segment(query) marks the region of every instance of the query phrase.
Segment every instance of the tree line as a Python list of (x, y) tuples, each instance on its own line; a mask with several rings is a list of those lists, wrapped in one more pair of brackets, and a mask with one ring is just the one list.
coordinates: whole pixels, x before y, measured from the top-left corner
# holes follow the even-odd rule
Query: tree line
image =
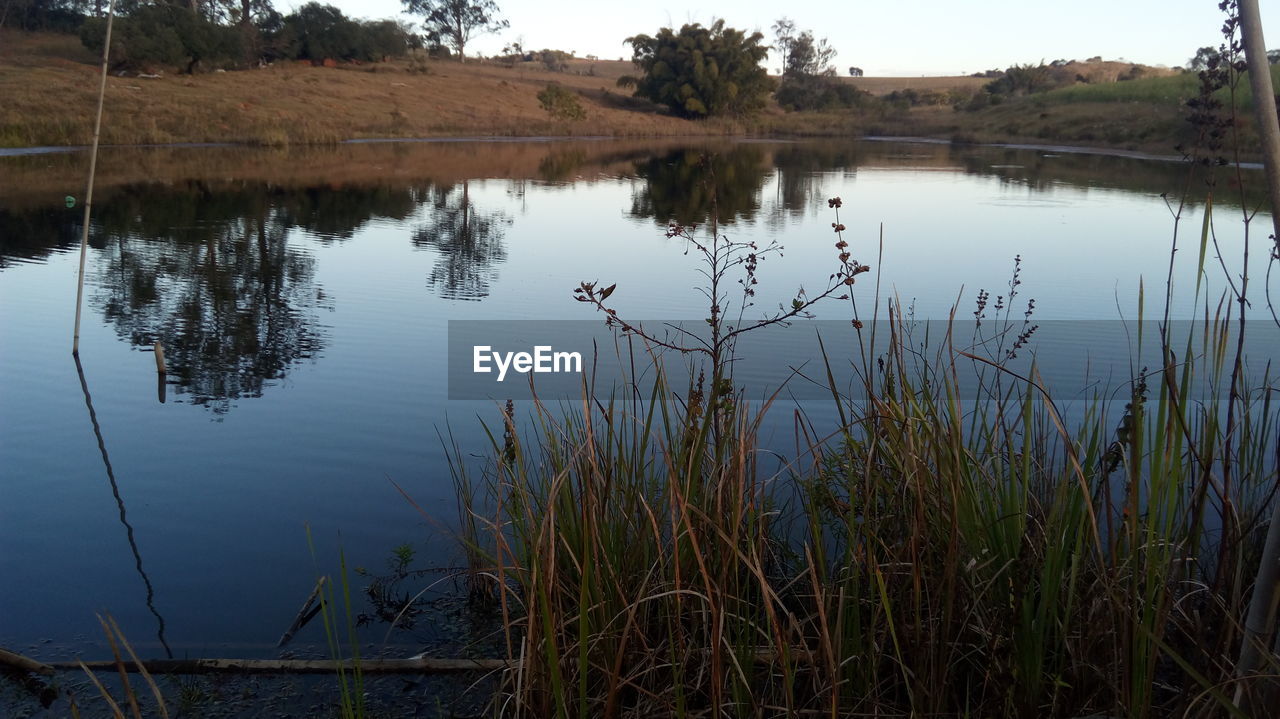
[[(110, 51), (115, 69), (182, 68), (185, 72), (246, 67), (283, 60), (373, 61), (403, 56), (412, 49), (425, 48), (437, 56), (455, 55), (463, 61), (472, 38), (509, 28), (495, 0), (401, 0), (406, 12), (422, 17), (421, 34), (409, 22), (349, 19), (336, 7), (312, 1), (283, 16), (269, 0), (121, 0), (116, 7), (119, 15)], [(784, 17), (773, 24), (774, 45), (767, 45), (763, 34), (728, 27), (722, 19), (706, 27), (696, 22), (627, 38), (640, 75), (621, 78), (619, 84), (633, 89), (635, 95), (669, 107), (675, 115), (691, 118), (747, 115), (764, 107), (770, 94), (787, 110), (825, 110), (854, 107), (870, 102), (870, 95), (837, 79), (833, 62), (836, 52), (828, 42)], [(0, 23), (27, 29), (78, 30), (84, 45), (100, 53), (105, 40), (104, 0), (0, 0)], [(780, 80), (772, 78), (763, 64), (772, 49), (781, 56)], [(849, 67), (850, 75), (861, 76), (861, 68)]]
[[(115, 69), (140, 69), (163, 66), (179, 67), (187, 71), (242, 68), (282, 60), (374, 61), (403, 56), (411, 50), (424, 47), (437, 56), (463, 55), (471, 38), (508, 27), (500, 17), (494, 0), (402, 0), (406, 12), (423, 17), (421, 33), (409, 21), (352, 19), (332, 5), (311, 1), (286, 15), (278, 11), (270, 0), (122, 0), (116, 3), (111, 55)], [(100, 53), (105, 39), (107, 0), (0, 0), (0, 26), (32, 31), (78, 32), (86, 47)]]

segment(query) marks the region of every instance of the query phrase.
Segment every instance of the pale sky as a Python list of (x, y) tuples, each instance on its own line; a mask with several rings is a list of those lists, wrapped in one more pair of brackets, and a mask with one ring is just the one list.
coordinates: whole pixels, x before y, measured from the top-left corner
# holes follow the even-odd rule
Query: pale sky
[[(771, 42), (770, 25), (783, 14), (828, 41), (839, 51), (834, 63), (843, 75), (852, 64), (863, 68), (868, 76), (955, 75), (1025, 63), (1100, 56), (1155, 65), (1182, 66), (1198, 47), (1219, 44), (1223, 16), (1216, 0), (878, 0), (792, 0), (782, 3), (759, 0), (692, 0), (688, 2), (617, 2), (610, 0), (497, 0), (511, 27), (500, 34), (478, 37), (468, 47), (468, 53), (496, 54), (505, 43), (522, 39), (525, 49), (558, 49), (610, 59), (631, 58), (630, 48), (622, 43), (626, 37), (692, 21), (706, 24), (721, 16), (733, 28), (762, 31)], [(404, 19), (400, 0), (328, 0), (352, 17)], [(1259, 0), (1269, 47), (1280, 47), (1280, 0)], [(275, 0), (282, 13), (302, 4), (303, 0)], [(770, 58), (770, 72), (778, 66), (777, 60)]]

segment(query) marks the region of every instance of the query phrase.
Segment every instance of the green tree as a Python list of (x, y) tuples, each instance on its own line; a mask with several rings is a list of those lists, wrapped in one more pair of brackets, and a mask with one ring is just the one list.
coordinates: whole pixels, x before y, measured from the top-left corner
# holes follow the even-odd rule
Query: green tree
[(774, 48), (782, 57), (782, 76), (802, 76), (835, 75), (835, 68), (830, 64), (836, 53), (825, 38), (817, 39), (810, 30), (800, 31), (792, 20), (783, 16), (772, 25), (775, 39)]
[(789, 61), (791, 57), (791, 50), (798, 32), (795, 22), (786, 17), (782, 17), (773, 23), (772, 29), (774, 36), (774, 44), (773, 48), (781, 57), (782, 65), (780, 74), (785, 75), (790, 74)]
[(360, 26), (364, 36), (364, 45), (369, 54), (368, 60), (380, 60), (387, 57), (400, 57), (405, 55), (410, 47), (416, 43), (416, 39), (406, 25), (390, 19), (382, 20), (369, 20), (361, 22)]
[[(186, 73), (194, 73), (200, 66), (205, 68), (238, 65), (243, 59), (242, 38), (235, 28), (218, 25), (183, 7), (165, 4), (139, 6), (128, 15), (119, 19), (113, 31), (111, 56), (115, 68), (141, 69), (157, 66), (181, 67)], [(81, 42), (96, 53), (101, 52), (105, 38), (105, 19), (91, 17), (81, 28)]]
[(0, 0), (0, 28), (11, 27), (26, 31), (39, 30), (68, 32), (79, 27), (87, 10), (87, 2), (83, 0)]
[(758, 32), (748, 35), (742, 31), (725, 27), (723, 19), (708, 27), (697, 24), (685, 24), (677, 34), (670, 28), (662, 28), (656, 36), (638, 35), (625, 40), (633, 49), (633, 62), (644, 72), (641, 78), (627, 76), (619, 79), (618, 85), (635, 87), (635, 95), (669, 106), (677, 115), (693, 118), (722, 115), (743, 115), (759, 110), (776, 84), (761, 65), (770, 47), (760, 44), (764, 36)]
[(360, 46), (362, 33), (359, 25), (347, 17), (336, 7), (315, 2), (309, 2), (284, 19), (284, 23), (292, 39), (292, 55), (298, 58), (316, 61), (332, 58), (338, 60), (364, 59), (365, 54)]
[(1218, 49), (1210, 46), (1198, 48), (1195, 54), (1188, 62), (1188, 69), (1194, 72), (1198, 72), (1203, 71), (1209, 68), (1211, 64), (1216, 65), (1220, 60), (1220, 54)]
[(474, 36), (497, 32), (510, 26), (509, 22), (499, 17), (499, 8), (494, 0), (402, 0), (406, 13), (425, 16), (424, 26), (429, 43), (446, 44), (454, 49), (461, 60), (465, 60), (465, 47)]
[[(840, 82), (832, 62), (836, 53), (825, 38), (817, 39), (810, 30), (799, 31), (794, 22), (784, 17), (774, 23), (775, 46), (782, 55), (782, 79), (775, 96), (778, 103), (786, 110), (829, 110), (851, 107), (860, 104), (862, 93), (853, 86)], [(861, 73), (857, 68), (850, 68), (851, 76), (855, 70)]]

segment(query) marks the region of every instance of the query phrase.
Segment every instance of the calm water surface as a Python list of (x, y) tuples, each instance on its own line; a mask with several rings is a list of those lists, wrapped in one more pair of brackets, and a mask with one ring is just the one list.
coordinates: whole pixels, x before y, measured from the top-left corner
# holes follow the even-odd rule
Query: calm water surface
[[(438, 433), (450, 428), (464, 448), (480, 448), (478, 417), (497, 418), (492, 404), (448, 401), (444, 364), (445, 324), (452, 319), (590, 319), (569, 293), (582, 280), (617, 282), (616, 306), (632, 316), (697, 319), (702, 313), (695, 263), (678, 241), (663, 237), (666, 222), (705, 223), (713, 211), (733, 240), (782, 241), (787, 252), (761, 265), (761, 307), (792, 297), (799, 284), (817, 288), (834, 268), (829, 197), (841, 196), (853, 257), (882, 269), (882, 298), (897, 297), (923, 318), (942, 318), (957, 300), (967, 314), (980, 287), (999, 295), (1020, 254), (1024, 297), (1035, 297), (1038, 319), (1109, 319), (1134, 316), (1140, 279), (1151, 297), (1162, 291), (1174, 227), (1171, 202), (1188, 182), (1187, 168), (1176, 163), (997, 149), (885, 143), (652, 143), (602, 142), (400, 143), (289, 151), (220, 148), (103, 151), (91, 233), (82, 339), (83, 384), (70, 354), (81, 211), (63, 198), (82, 194), (85, 153), (0, 158), (0, 644), (47, 658), (101, 646), (94, 611), (110, 610), (133, 640), (153, 655), (267, 655), (316, 581), (306, 528), (310, 526), (321, 571), (332, 571), (341, 545), (350, 564), (383, 573), (393, 546), (412, 544), (418, 567), (445, 567), (458, 559), (449, 536), (458, 512)], [(1239, 257), (1239, 207), (1223, 204), (1218, 238), (1227, 257)], [(161, 404), (150, 346), (164, 342), (170, 370)], [(1184, 208), (1181, 240), (1193, 248), (1199, 231), (1199, 204)], [(404, 643), (442, 642), (445, 631), (424, 620)], [(1177, 267), (1179, 282), (1193, 278), (1194, 250)], [(324, 642), (318, 625), (298, 636), (301, 644)], [(869, 280), (857, 286), (859, 302), (875, 299)], [(412, 495), (429, 520), (397, 492), (392, 479)], [(847, 317), (847, 309), (833, 306), (824, 319)]]

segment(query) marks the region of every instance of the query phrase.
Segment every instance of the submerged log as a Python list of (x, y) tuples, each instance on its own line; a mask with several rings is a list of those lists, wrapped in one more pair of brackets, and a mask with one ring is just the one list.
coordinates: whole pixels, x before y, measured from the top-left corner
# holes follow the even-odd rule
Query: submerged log
[(151, 674), (198, 674), (221, 673), (294, 674), (334, 673), (341, 669), (348, 671), (358, 668), (365, 673), (418, 673), (423, 674), (502, 670), (515, 665), (500, 659), (479, 659), (415, 657), (403, 659), (323, 660), (240, 659), (217, 658), (141, 660), (140, 665), (132, 661), (59, 661), (43, 663), (22, 655), (0, 648), (0, 665), (22, 672), (51, 675), (60, 670), (124, 671), (138, 674), (142, 669)]
[[(220, 658), (143, 660), (140, 667), (153, 674), (265, 673), (296, 674), (335, 673), (340, 668), (348, 672), (357, 668), (364, 673), (448, 673), (474, 671), (489, 671), (505, 669), (512, 665), (508, 661), (497, 659), (462, 659), (417, 657), (405, 659), (362, 659), (357, 662), (349, 660), (303, 660), (235, 659)], [(115, 671), (122, 667), (127, 672), (135, 673), (139, 671), (138, 665), (131, 661), (124, 661), (119, 665), (114, 661), (93, 661), (89, 662), (53, 662), (47, 665), (50, 669), (79, 669), (83, 667), (95, 671)]]
[(55, 668), (50, 665), (42, 663), (19, 654), (0, 648), (0, 666), (8, 667), (19, 671), (47, 675), (55, 674)]

